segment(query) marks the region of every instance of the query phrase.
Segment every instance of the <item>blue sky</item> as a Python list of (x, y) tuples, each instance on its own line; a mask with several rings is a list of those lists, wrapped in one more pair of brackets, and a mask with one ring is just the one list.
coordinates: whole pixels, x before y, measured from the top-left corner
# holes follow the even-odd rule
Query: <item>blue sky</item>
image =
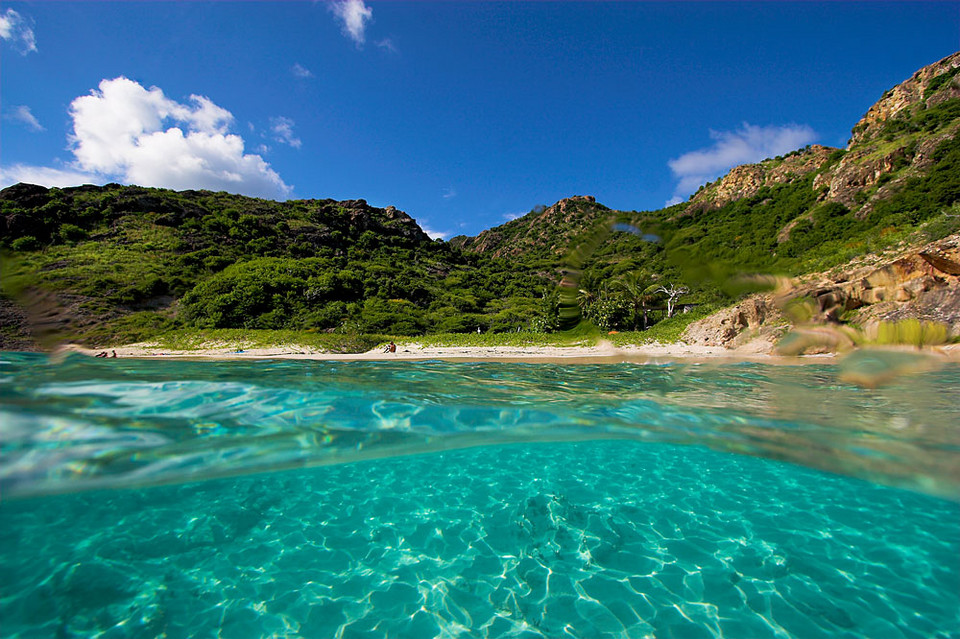
[(887, 90), (919, 69), (960, 49), (960, 2), (742, 3), (700, 2), (417, 2), (350, 0), (343, 2), (0, 2), (0, 181), (4, 187), (22, 180), (51, 186), (115, 182), (182, 189), (206, 188), (271, 198), (363, 198), (377, 206), (393, 205), (408, 212), (435, 237), (474, 233), (570, 195), (589, 194), (613, 209), (650, 210), (689, 196), (701, 184), (740, 164), (780, 154), (811, 143), (843, 147), (855, 122)]

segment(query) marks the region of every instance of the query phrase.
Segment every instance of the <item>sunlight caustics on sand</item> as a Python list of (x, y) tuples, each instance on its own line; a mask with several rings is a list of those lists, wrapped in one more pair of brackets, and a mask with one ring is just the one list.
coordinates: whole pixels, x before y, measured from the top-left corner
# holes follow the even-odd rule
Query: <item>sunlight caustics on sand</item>
[(844, 382), (838, 366), (699, 365), (309, 362), (299, 361), (205, 362), (68, 359), (57, 365), (38, 355), (4, 354), (0, 363), (0, 491), (0, 610), (5, 636), (225, 636), (745, 637), (947, 637), (960, 623), (960, 503), (956, 486), (959, 369), (953, 365), (909, 375), (873, 389)]

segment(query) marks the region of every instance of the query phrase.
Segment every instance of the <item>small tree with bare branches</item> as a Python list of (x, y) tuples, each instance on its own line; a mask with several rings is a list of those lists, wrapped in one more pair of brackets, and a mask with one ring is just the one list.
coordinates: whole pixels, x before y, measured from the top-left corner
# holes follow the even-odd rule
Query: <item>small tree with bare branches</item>
[(683, 295), (689, 292), (688, 287), (670, 284), (659, 286), (656, 290), (657, 293), (662, 293), (667, 296), (667, 317), (670, 318), (674, 315), (676, 301)]

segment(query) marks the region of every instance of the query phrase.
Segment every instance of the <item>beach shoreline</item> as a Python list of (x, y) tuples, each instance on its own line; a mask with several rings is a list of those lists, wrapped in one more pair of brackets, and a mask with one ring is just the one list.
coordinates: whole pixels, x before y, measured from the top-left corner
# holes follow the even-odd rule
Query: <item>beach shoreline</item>
[(104, 349), (91, 349), (75, 345), (68, 345), (60, 349), (92, 356), (105, 352), (109, 355), (115, 352), (117, 357), (151, 359), (161, 358), (219, 360), (282, 359), (301, 360), (370, 361), (412, 361), (435, 360), (466, 361), (490, 360), (497, 361), (548, 361), (571, 362), (582, 360), (610, 361), (621, 360), (728, 359), (749, 360), (787, 359), (766, 352), (735, 351), (728, 348), (682, 344), (653, 344), (618, 346), (605, 341), (594, 345), (546, 346), (447, 346), (425, 345), (415, 341), (397, 343), (396, 352), (387, 352), (382, 346), (359, 353), (335, 353), (295, 344), (281, 344), (269, 347), (253, 348), (240, 348), (230, 345), (211, 345), (195, 349), (172, 350), (148, 343), (126, 345)]
[[(443, 346), (423, 345), (417, 342), (398, 343), (396, 352), (387, 352), (381, 347), (358, 353), (332, 353), (309, 347), (282, 344), (271, 347), (242, 349), (226, 345), (194, 349), (170, 350), (149, 343), (128, 345), (107, 349), (91, 349), (74, 345), (64, 346), (61, 350), (92, 356), (105, 352), (110, 356), (115, 351), (117, 358), (213, 360), (262, 360), (266, 359), (338, 361), (424, 361), (433, 360), (469, 362), (489, 361), (540, 363), (592, 363), (749, 362), (796, 364), (830, 361), (838, 357), (838, 353), (823, 353), (794, 356), (778, 355), (770, 349), (754, 348), (731, 349), (714, 346), (692, 345), (682, 343), (615, 346), (607, 341), (592, 345), (551, 346)], [(923, 353), (953, 361), (960, 361), (960, 344), (921, 349), (896, 349)]]

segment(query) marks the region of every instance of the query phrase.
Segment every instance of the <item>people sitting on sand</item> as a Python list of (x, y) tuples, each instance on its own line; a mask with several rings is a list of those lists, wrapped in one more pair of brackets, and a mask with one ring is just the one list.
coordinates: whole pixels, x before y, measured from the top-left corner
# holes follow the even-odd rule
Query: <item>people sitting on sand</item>
[(101, 351), (94, 356), (97, 358), (104, 358), (108, 357), (108, 353), (105, 351)]
[(384, 348), (384, 352), (387, 352), (394, 353), (397, 351), (397, 347), (395, 343), (391, 340), (388, 345)]
[(117, 356), (116, 352), (115, 350), (111, 350), (111, 358), (116, 358)]

